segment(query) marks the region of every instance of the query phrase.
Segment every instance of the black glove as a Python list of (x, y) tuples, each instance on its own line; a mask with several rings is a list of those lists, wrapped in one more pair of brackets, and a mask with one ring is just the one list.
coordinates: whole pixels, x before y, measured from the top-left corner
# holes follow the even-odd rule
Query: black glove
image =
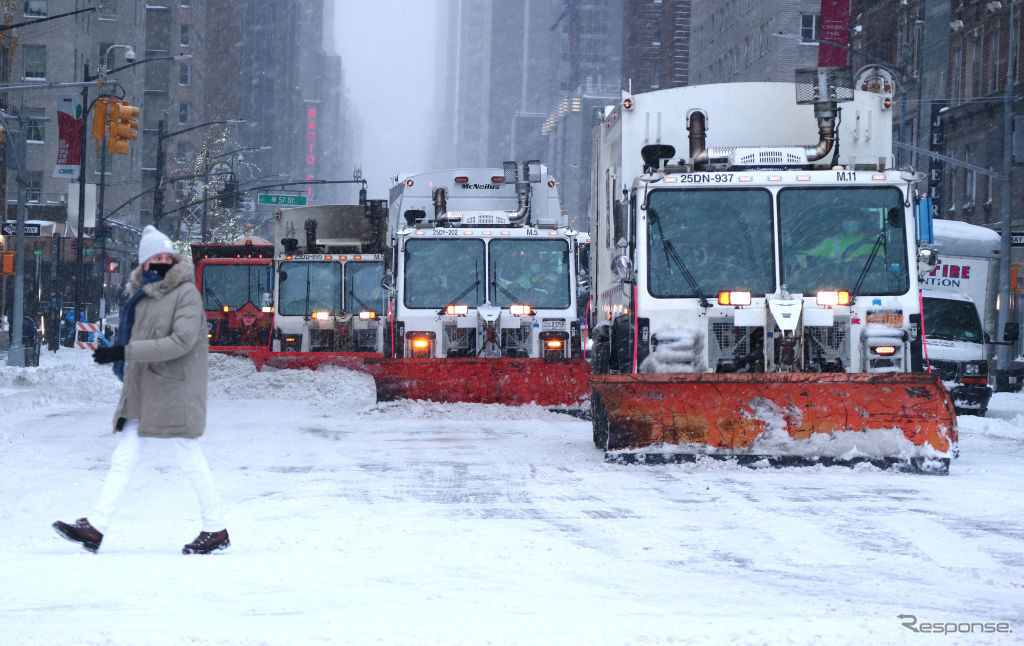
[(94, 361), (99, 364), (104, 364), (119, 361), (123, 361), (125, 356), (125, 347), (122, 345), (114, 345), (109, 347), (98, 347), (93, 354)]

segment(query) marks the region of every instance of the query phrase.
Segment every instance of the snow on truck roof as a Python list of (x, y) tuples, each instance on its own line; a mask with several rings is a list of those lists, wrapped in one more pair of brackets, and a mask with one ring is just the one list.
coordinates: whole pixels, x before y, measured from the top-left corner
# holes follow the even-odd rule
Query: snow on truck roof
[(1001, 241), (999, 233), (988, 228), (959, 221), (936, 219), (933, 222), (934, 246), (940, 251), (940, 258), (943, 251), (952, 255), (983, 256), (998, 257)]

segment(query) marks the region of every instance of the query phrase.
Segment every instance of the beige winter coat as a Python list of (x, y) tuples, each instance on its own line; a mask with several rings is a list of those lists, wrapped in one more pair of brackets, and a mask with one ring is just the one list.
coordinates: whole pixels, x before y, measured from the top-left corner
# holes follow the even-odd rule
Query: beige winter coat
[(131, 272), (127, 293), (131, 296), (141, 288), (147, 293), (138, 300), (130, 338), (125, 350), (124, 380), (120, 399), (114, 418), (115, 431), (120, 430), (125, 419), (139, 419), (139, 437), (198, 438), (205, 430), (208, 371), (208, 343), (206, 318), (199, 293), (194, 283), (194, 265), (186, 258), (175, 256), (176, 262), (161, 281), (142, 286), (142, 271), (140, 266)]

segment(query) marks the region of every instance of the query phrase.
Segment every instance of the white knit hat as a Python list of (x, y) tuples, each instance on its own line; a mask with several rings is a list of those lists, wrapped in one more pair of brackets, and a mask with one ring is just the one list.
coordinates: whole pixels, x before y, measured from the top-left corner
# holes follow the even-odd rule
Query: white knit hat
[(147, 225), (143, 230), (139, 245), (138, 260), (140, 266), (157, 254), (166, 253), (174, 254), (174, 247), (172, 241), (164, 234), (151, 225)]

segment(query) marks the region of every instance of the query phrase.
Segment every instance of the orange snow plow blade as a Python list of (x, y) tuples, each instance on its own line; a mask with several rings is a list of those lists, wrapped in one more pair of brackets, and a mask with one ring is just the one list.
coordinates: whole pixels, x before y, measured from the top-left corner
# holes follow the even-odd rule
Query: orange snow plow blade
[(788, 373), (759, 374), (718, 373), (712, 374), (671, 374), (591, 375), (591, 401), (595, 444), (606, 451), (606, 462), (653, 463), (692, 461), (701, 456), (726, 457), (748, 465), (854, 464), (866, 461), (880, 467), (932, 473), (948, 473), (949, 459), (956, 454), (957, 428), (953, 404), (937, 375), (924, 373), (822, 374)]
[(379, 364), (382, 360), (379, 355), (371, 353), (343, 352), (277, 352), (265, 350), (247, 352), (259, 372), (264, 366), (282, 369), (300, 369), (304, 368), (314, 370), (320, 367), (330, 366), (372, 373), (374, 365)]
[(378, 402), (402, 398), (449, 402), (495, 403), (510, 405), (535, 404), (545, 406), (577, 406), (586, 402), (590, 395), (589, 381), (590, 365), (582, 359), (530, 359), (526, 358), (492, 359), (459, 358), (445, 359), (427, 359), (409, 358), (387, 360), (375, 375)]
[(555, 407), (578, 407), (586, 403), (590, 395), (590, 366), (583, 359), (480, 359), (468, 358), (434, 359), (427, 358), (385, 359), (375, 354), (330, 352), (323, 353), (254, 351), (248, 354), (260, 371), (264, 366), (290, 369), (332, 366), (365, 372), (374, 377), (378, 402), (399, 399), (416, 399), (450, 403), (455, 402), (494, 403), (510, 405), (534, 404)]

